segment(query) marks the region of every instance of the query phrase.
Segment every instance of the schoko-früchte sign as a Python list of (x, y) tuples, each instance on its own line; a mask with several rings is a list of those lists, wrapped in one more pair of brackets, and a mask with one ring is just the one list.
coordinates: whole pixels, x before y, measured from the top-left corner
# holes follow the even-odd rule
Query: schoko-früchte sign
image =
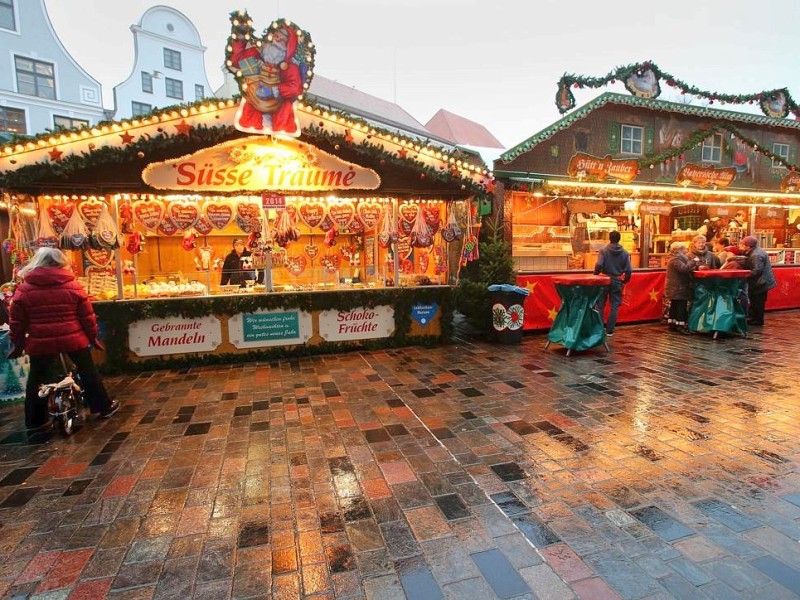
[(283, 190), (288, 191), (310, 191), (375, 189), (380, 186), (380, 178), (375, 171), (344, 161), (313, 146), (296, 140), (277, 139), (261, 136), (256, 136), (223, 143), (183, 157), (149, 165), (142, 173), (144, 183), (158, 189), (176, 189), (202, 192)]
[(382, 305), (369, 308), (360, 307), (349, 310), (332, 310), (322, 311), (319, 316), (319, 335), (327, 341), (359, 340), (388, 337), (394, 332), (394, 310), (391, 306)]

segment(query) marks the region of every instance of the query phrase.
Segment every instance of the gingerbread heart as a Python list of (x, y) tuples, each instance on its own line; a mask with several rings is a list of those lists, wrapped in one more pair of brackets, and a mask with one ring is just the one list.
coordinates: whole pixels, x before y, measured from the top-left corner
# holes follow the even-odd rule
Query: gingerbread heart
[(167, 236), (171, 236), (175, 234), (178, 230), (176, 226), (169, 219), (165, 219), (158, 225), (157, 232), (163, 235)]
[(329, 255), (324, 255), (321, 260), (321, 263), (325, 268), (328, 272), (333, 272), (339, 269), (341, 262), (341, 257), (337, 254), (331, 254)]
[(423, 217), (430, 230), (431, 235), (434, 235), (439, 229), (441, 223), (441, 219), (439, 211), (436, 207), (428, 206), (422, 208)]
[(271, 254), (271, 259), (273, 267), (278, 267), (285, 266), (287, 258), (286, 248), (277, 247), (279, 248), (274, 248)]
[(300, 205), (298, 211), (300, 218), (306, 226), (312, 229), (320, 225), (327, 216), (326, 207), (322, 203), (316, 202), (305, 202)]
[(365, 230), (369, 231), (374, 229), (379, 224), (381, 215), (381, 205), (374, 202), (360, 202), (357, 208), (357, 214), (364, 226)]
[(253, 219), (257, 219), (261, 217), (260, 207), (256, 204), (244, 202), (238, 202), (236, 205), (236, 217), (246, 222)]
[(169, 204), (167, 211), (167, 215), (169, 219), (176, 228), (181, 231), (185, 231), (192, 227), (197, 221), (200, 215), (196, 204), (190, 204), (178, 201), (174, 201)]
[(406, 221), (405, 219), (400, 219), (398, 223), (398, 231), (400, 236), (409, 236), (413, 229), (413, 222)]
[(319, 247), (312, 244), (307, 244), (304, 248), (304, 252), (307, 257), (312, 261), (317, 257), (320, 251)]
[(207, 203), (204, 207), (205, 216), (210, 223), (217, 229), (222, 230), (230, 223), (233, 217), (233, 208), (228, 204)]
[(348, 263), (352, 262), (353, 257), (355, 250), (352, 245), (344, 245), (339, 248), (340, 253)]
[(114, 256), (113, 250), (112, 250), (90, 248), (84, 251), (84, 255), (91, 264), (103, 268), (109, 266)]
[(74, 205), (70, 204), (53, 204), (47, 207), (47, 212), (53, 228), (57, 235), (60, 235), (63, 231), (74, 209)]
[(359, 233), (364, 231), (364, 224), (356, 214), (351, 221), (348, 228), (350, 232), (355, 233)]
[(402, 259), (407, 258), (411, 253), (412, 249), (410, 236), (401, 236), (397, 242), (397, 250), (398, 256)]
[(89, 229), (93, 231), (104, 205), (102, 202), (96, 200), (92, 201), (84, 201), (77, 205), (77, 209), (82, 219)]
[(200, 235), (207, 236), (212, 231), (214, 226), (208, 218), (204, 214), (198, 218), (198, 219), (194, 226), (195, 231)]
[(164, 214), (164, 207), (163, 203), (157, 200), (141, 200), (133, 203), (133, 210), (135, 218), (147, 229), (153, 231), (158, 229), (163, 220)]
[(335, 223), (327, 213), (319, 224), (319, 227), (322, 231), (327, 233), (329, 231), (334, 227)]
[(419, 211), (419, 205), (412, 203), (402, 203), (399, 208), (400, 218), (401, 220), (413, 225), (414, 222)]
[(352, 202), (348, 201), (334, 204), (329, 206), (328, 213), (330, 217), (340, 230), (347, 229), (355, 215), (355, 208)]
[(286, 262), (286, 267), (289, 273), (295, 276), (301, 275), (304, 271), (306, 267), (307, 261), (305, 256), (299, 255), (300, 256), (287, 257)]

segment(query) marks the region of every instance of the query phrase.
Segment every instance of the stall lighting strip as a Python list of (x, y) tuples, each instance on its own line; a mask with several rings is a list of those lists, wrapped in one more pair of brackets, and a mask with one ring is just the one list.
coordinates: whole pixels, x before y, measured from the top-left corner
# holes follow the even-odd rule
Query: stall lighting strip
[[(554, 188), (567, 187), (621, 191), (634, 192), (654, 192), (664, 194), (679, 194), (688, 192), (694, 194), (717, 196), (725, 196), (735, 198), (763, 198), (768, 201), (778, 196), (792, 197), (786, 194), (771, 192), (744, 192), (724, 190), (712, 190), (697, 188), (679, 187), (681, 188), (654, 186), (626, 185), (593, 183), (574, 181), (548, 180), (546, 185)], [(596, 197), (592, 199), (603, 199)]]
[[(117, 200), (130, 200), (134, 201), (141, 200), (157, 200), (167, 202), (179, 201), (186, 202), (212, 201), (217, 202), (244, 202), (261, 203), (261, 196), (228, 196), (176, 195), (132, 194), (119, 194), (113, 197)], [(366, 197), (362, 196), (354, 197), (319, 196), (284, 196), (287, 202), (325, 201), (331, 203), (362, 202), (390, 203), (395, 201), (410, 204), (418, 204), (422, 205), (443, 203), (447, 201), (440, 199), (404, 199), (393, 197)], [(102, 201), (106, 198), (102, 196), (98, 197), (74, 196), (65, 195), (57, 196), (43, 196), (44, 199), (58, 201), (96, 199)]]
[[(610, 202), (618, 202), (622, 203), (633, 200), (645, 203), (652, 203), (669, 204), (679, 206), (695, 205), (712, 206), (729, 206), (730, 202), (725, 202), (682, 200), (669, 200), (638, 198), (630, 196), (620, 197), (611, 197), (583, 196), (571, 194), (557, 195), (554, 197), (561, 199), (581, 200)], [(762, 207), (788, 209), (800, 209), (800, 204), (791, 204), (757, 203), (737, 202), (733, 205), (740, 207), (753, 207), (758, 208)], [(535, 197), (546, 197), (546, 194), (534, 194)]]

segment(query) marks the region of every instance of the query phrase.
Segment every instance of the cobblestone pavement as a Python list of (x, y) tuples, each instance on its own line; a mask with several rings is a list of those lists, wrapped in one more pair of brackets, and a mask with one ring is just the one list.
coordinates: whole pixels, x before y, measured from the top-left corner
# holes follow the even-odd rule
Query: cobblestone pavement
[(597, 598), (796, 598), (800, 593), (800, 497), (797, 376), (800, 312), (768, 313), (766, 326), (745, 339), (671, 335), (659, 324), (618, 328), (609, 355), (602, 348), (569, 356), (558, 346), (544, 351), (544, 335), (529, 335), (517, 347), (464, 342), (436, 349), (411, 348), (179, 371), (162, 371), (108, 380), (110, 389), (125, 405), (111, 420), (90, 422), (71, 438), (23, 432), (22, 405), (0, 407), (0, 595), (15, 598), (366, 598), (370, 599)]

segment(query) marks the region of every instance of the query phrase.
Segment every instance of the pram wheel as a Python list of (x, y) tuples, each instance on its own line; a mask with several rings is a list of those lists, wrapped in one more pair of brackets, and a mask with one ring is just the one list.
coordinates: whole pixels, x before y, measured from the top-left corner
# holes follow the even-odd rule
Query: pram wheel
[(61, 414), (59, 414), (58, 419), (59, 428), (63, 435), (68, 436), (72, 435), (74, 432), (77, 419), (77, 411), (70, 394), (63, 396), (61, 404)]

